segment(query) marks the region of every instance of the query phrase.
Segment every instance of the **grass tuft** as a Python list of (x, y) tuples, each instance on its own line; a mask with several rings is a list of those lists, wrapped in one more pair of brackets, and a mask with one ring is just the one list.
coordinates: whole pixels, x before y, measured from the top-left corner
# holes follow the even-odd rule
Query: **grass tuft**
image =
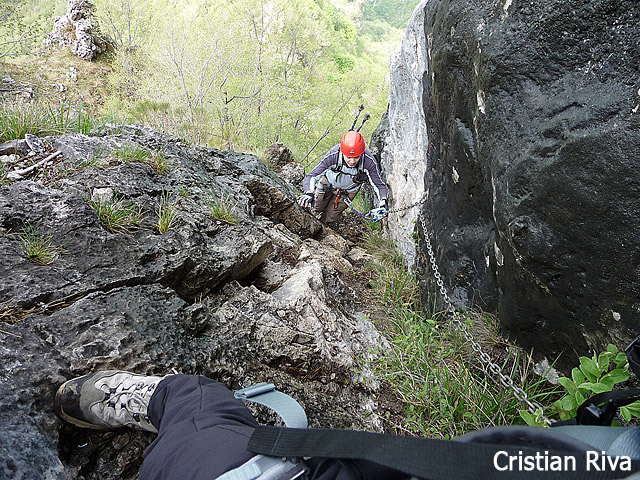
[(237, 225), (239, 222), (239, 216), (235, 211), (230, 200), (225, 196), (218, 198), (211, 198), (206, 202), (213, 220), (219, 222), (226, 223), (232, 225)]
[(101, 131), (104, 127), (106, 121), (91, 114), (82, 104), (75, 106), (62, 101), (57, 104), (25, 101), (19, 101), (4, 103), (0, 105), (0, 143), (16, 139), (22, 139), (27, 134), (35, 135), (40, 137), (73, 132), (77, 133), (90, 134)]
[(39, 229), (26, 222), (21, 231), (17, 236), (19, 242), (22, 246), (24, 254), (29, 261), (35, 264), (42, 265), (48, 265), (55, 262), (63, 250), (61, 246), (57, 246), (53, 244), (53, 234), (42, 234)]
[(24, 138), (25, 134), (30, 134), (38, 136), (48, 135), (53, 133), (45, 111), (35, 108), (30, 102), (19, 101), (12, 104), (6, 103), (0, 104), (0, 142), (4, 142), (16, 139)]
[(176, 220), (176, 214), (175, 203), (170, 201), (168, 192), (163, 192), (156, 212), (158, 216), (158, 221), (157, 226), (159, 234), (165, 234), (174, 224)]
[(139, 146), (134, 146), (124, 145), (124, 146), (114, 151), (114, 155), (122, 161), (125, 162), (134, 162), (143, 163), (150, 166), (155, 172), (161, 175), (168, 173), (171, 169), (169, 160), (163, 152), (156, 152), (152, 153)]
[(111, 199), (102, 199), (88, 200), (89, 205), (97, 212), (99, 222), (108, 230), (114, 233), (129, 233), (142, 222), (143, 218), (140, 208), (135, 205), (125, 205), (124, 201), (118, 200), (116, 192)]

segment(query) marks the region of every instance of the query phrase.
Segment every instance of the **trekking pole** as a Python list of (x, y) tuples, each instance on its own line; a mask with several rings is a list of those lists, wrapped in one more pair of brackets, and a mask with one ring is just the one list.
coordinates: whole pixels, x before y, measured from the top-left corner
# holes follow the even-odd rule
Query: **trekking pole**
[(359, 132), (362, 127), (366, 121), (370, 119), (370, 115), (369, 114), (365, 114), (364, 118), (360, 126), (357, 130)]
[(358, 119), (360, 114), (364, 109), (364, 105), (363, 104), (358, 107), (358, 111), (356, 115), (355, 119), (352, 126), (350, 130), (354, 130)]

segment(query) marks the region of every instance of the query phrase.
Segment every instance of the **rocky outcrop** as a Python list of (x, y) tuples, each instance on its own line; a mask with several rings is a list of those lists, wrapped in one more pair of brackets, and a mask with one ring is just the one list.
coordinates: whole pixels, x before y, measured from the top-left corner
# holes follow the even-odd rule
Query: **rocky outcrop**
[[(419, 4), (400, 49), (392, 56), (389, 125), (382, 161), (396, 206), (411, 202), (427, 190), (429, 196), (422, 210), (434, 240), (438, 262), (456, 305), (466, 308), (475, 305), (497, 313), (503, 326), (524, 346), (552, 359), (562, 353), (560, 364), (575, 364), (575, 355), (602, 349), (610, 340), (622, 347), (639, 332), (640, 314), (639, 231), (636, 220), (640, 211), (640, 178), (637, 167), (640, 91), (637, 42), (640, 38), (640, 12), (635, 1), (528, 1), (489, 3), (481, 1), (431, 0)], [(417, 211), (389, 220), (393, 233), (411, 262), (416, 252), (408, 238)]]
[(60, 48), (69, 47), (72, 53), (84, 60), (91, 61), (99, 54), (109, 49), (109, 43), (101, 33), (96, 19), (93, 14), (93, 4), (87, 0), (68, 0), (66, 14), (55, 18), (53, 31), (44, 39), (44, 48), (55, 47)]
[[(174, 371), (207, 375), (237, 389), (261, 381), (271, 382), (303, 403), (313, 427), (345, 427), (377, 431), (381, 428), (374, 411), (378, 386), (367, 364), (386, 341), (357, 309), (353, 291), (341, 280), (340, 272), (350, 268), (347, 243), (297, 206), (293, 189), (253, 156), (186, 145), (174, 137), (143, 128), (123, 126), (95, 138), (77, 134), (46, 138), (41, 156), (62, 152), (27, 178), (0, 187), (0, 393), (0, 478), (51, 478), (120, 479), (136, 478), (144, 449), (155, 435), (135, 431), (92, 432), (65, 425), (53, 415), (53, 395), (63, 380), (99, 369), (119, 369), (162, 375)], [(131, 209), (142, 216), (125, 229), (108, 230), (95, 207), (99, 202)], [(25, 231), (54, 248), (54, 262), (45, 265), (28, 261), (25, 249)], [(173, 207), (176, 217), (164, 234), (158, 226), (160, 205)], [(144, 162), (121, 160), (125, 150), (150, 153)], [(221, 202), (235, 214), (224, 218), (213, 211)], [(155, 155), (170, 165), (160, 169), (148, 160)], [(268, 411), (255, 412), (265, 423), (276, 419)], [(21, 158), (24, 152), (13, 145), (13, 155)]]

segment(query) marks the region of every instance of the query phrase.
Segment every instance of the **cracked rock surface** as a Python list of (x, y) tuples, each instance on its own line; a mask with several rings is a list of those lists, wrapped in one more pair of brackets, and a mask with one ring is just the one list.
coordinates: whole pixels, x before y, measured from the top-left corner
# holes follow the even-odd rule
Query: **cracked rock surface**
[[(350, 267), (347, 243), (295, 205), (296, 191), (253, 156), (186, 145), (174, 137), (137, 126), (123, 126), (99, 136), (70, 135), (44, 138), (47, 149), (62, 152), (53, 164), (38, 173), (0, 187), (0, 453), (0, 478), (42, 478), (123, 479), (136, 478), (144, 449), (154, 438), (153, 434), (128, 430), (93, 432), (63, 424), (53, 413), (53, 398), (58, 387), (67, 379), (101, 369), (120, 369), (161, 376), (172, 371), (210, 376), (235, 389), (266, 380), (297, 399), (305, 407), (312, 427), (382, 430), (374, 411), (378, 385), (367, 364), (387, 342), (357, 310), (353, 292), (337, 273)], [(121, 231), (108, 230), (91, 204), (114, 202), (138, 212), (141, 220)], [(54, 250), (53, 263), (42, 265), (28, 260), (25, 250), (25, 231), (48, 240)], [(147, 162), (121, 161), (117, 152), (125, 147), (163, 155), (171, 168), (160, 174)], [(164, 235), (158, 229), (158, 212), (164, 197), (175, 210), (175, 220)], [(217, 200), (232, 209), (237, 220), (213, 219), (212, 206)], [(274, 422), (274, 415), (266, 410), (255, 410), (261, 421)]]

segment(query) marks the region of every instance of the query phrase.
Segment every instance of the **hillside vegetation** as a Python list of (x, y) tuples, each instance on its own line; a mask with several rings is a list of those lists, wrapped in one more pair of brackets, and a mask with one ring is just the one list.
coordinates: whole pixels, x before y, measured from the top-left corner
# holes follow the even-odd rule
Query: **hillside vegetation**
[[(314, 162), (350, 127), (356, 107), (362, 103), (374, 119), (362, 129), (366, 138), (370, 135), (387, 106), (389, 54), (399, 42), (409, 14), (398, 20), (398, 15), (413, 9), (418, 0), (403, 1), (347, 2), (336, 0), (237, 0), (225, 2), (210, 0), (117, 0), (94, 0), (95, 12), (104, 35), (110, 39), (114, 48), (95, 63), (110, 70), (102, 82), (106, 89), (100, 104), (91, 105), (89, 92), (79, 94), (85, 104), (101, 115), (117, 116), (123, 121), (141, 123), (176, 134), (191, 142), (222, 148), (260, 153), (270, 144), (279, 141), (291, 148), (297, 160), (307, 164)], [(37, 50), (44, 34), (51, 30), (54, 15), (65, 14), (66, 1), (13, 0), (1, 7), (0, 59), (28, 70), (34, 59), (25, 53)], [(394, 18), (388, 23), (383, 16), (394, 11)], [(47, 68), (40, 59), (37, 71)], [(72, 91), (64, 98), (74, 98)]]

